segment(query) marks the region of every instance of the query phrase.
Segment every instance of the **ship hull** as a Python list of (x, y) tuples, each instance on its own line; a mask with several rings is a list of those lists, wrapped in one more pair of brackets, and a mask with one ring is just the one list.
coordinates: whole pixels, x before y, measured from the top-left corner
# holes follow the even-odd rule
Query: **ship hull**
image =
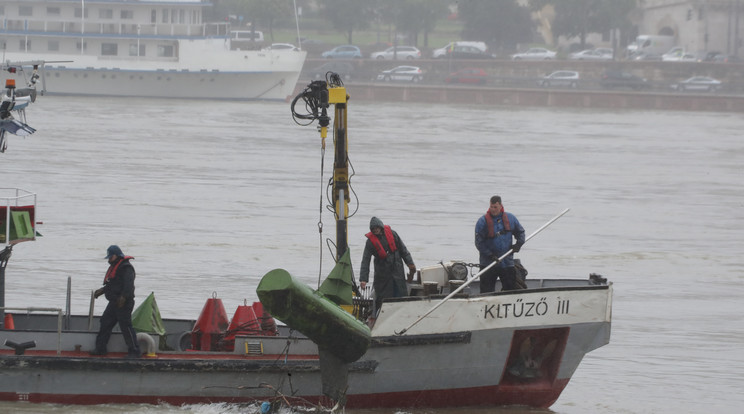
[[(372, 342), (364, 357), (349, 365), (346, 408), (447, 407), (518, 405), (548, 407), (558, 398), (586, 353), (609, 342), (612, 286), (572, 286), (566, 282), (562, 287), (530, 289), (516, 293), (500, 293), (452, 299), (403, 335), (395, 334), (417, 318), (420, 312), (436, 302), (437, 298), (407, 298), (385, 303), (372, 331)], [(74, 404), (135, 403), (157, 403), (181, 404), (211, 402), (235, 403), (269, 401), (284, 395), (298, 404), (332, 404), (323, 396), (320, 364), (314, 344), (306, 338), (268, 337), (238, 337), (234, 352), (175, 351), (159, 352), (156, 357), (131, 360), (121, 358), (126, 348), (120, 338), (113, 337), (108, 357), (89, 357), (82, 350), (92, 346), (95, 332), (62, 332), (60, 356), (50, 349), (56, 346), (56, 332), (24, 329), (22, 321), (16, 331), (0, 331), (0, 341), (10, 340), (16, 343), (35, 339), (38, 346), (18, 356), (5, 349), (0, 354), (0, 400)], [(169, 334), (171, 344), (188, 331)], [(182, 322), (175, 330), (188, 326)]]

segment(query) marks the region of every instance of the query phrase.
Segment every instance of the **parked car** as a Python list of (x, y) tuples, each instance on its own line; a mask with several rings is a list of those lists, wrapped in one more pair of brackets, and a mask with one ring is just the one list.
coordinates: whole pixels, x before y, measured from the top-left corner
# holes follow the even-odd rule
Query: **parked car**
[(351, 79), (354, 72), (354, 67), (351, 63), (342, 61), (331, 61), (333, 62), (328, 62), (315, 68), (310, 71), (310, 76), (314, 79), (325, 79), (328, 72), (333, 72), (338, 74), (342, 79), (347, 81)]
[(694, 76), (672, 85), (671, 88), (678, 91), (702, 91), (715, 92), (720, 90), (722, 86), (722, 81), (706, 76)]
[(480, 68), (464, 68), (452, 73), (445, 78), (443, 82), (449, 84), (453, 83), (474, 84), (479, 84), (481, 85), (486, 84), (489, 75), (487, 73), (484, 69)]
[(467, 45), (455, 45), (447, 51), (444, 57), (451, 59), (489, 59), (493, 57), (479, 48), (473, 46)]
[(635, 75), (629, 72), (619, 71), (606, 71), (602, 76), (599, 82), (600, 86), (606, 89), (619, 88), (629, 88), (635, 90), (649, 89), (650, 85), (646, 79)]
[(679, 62), (695, 62), (699, 60), (694, 54), (685, 52), (683, 48), (679, 47), (675, 47), (666, 53), (662, 55), (662, 61)]
[(343, 46), (338, 46), (328, 51), (323, 52), (321, 56), (324, 58), (362, 58), (362, 54), (360, 48), (356, 46), (352, 45), (341, 45)]
[(643, 52), (638, 52), (629, 56), (629, 60), (646, 61), (661, 61), (662, 59), (662, 55), (653, 53)]
[(271, 45), (265, 48), (265, 50), (278, 51), (299, 51), (299, 47), (298, 49), (295, 45), (288, 43), (272, 43)]
[(587, 49), (579, 52), (574, 53), (569, 56), (569, 59), (576, 60), (582, 60), (603, 61), (612, 60), (613, 56), (611, 50), (609, 54), (598, 50), (599, 49)]
[(459, 41), (455, 42), (451, 42), (444, 46), (444, 47), (433, 50), (432, 54), (432, 58), (436, 59), (441, 58), (447, 57), (447, 52), (455, 46), (469, 46), (474, 47), (480, 50), (484, 53), (488, 52), (488, 48), (485, 42), (477, 41)]
[(410, 60), (417, 59), (421, 58), (421, 53), (419, 49), (413, 46), (393, 46), (395, 47), (390, 47), (385, 50), (371, 53), (370, 58), (375, 59), (384, 60), (403, 59)]
[(377, 75), (377, 80), (392, 81), (407, 81), (416, 83), (423, 80), (423, 72), (420, 67), (412, 66), (398, 66), (384, 71)]
[(556, 58), (556, 52), (548, 50), (544, 48), (529, 48), (526, 52), (513, 54), (511, 57), (512, 60), (551, 60)]
[(560, 86), (567, 86), (573, 88), (577, 88), (579, 81), (579, 73), (575, 71), (555, 71), (538, 81), (538, 85), (543, 87)]

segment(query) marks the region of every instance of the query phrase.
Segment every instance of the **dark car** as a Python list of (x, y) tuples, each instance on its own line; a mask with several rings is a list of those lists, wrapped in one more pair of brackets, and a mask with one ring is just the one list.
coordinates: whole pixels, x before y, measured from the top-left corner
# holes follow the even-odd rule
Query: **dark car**
[(452, 83), (477, 84), (486, 84), (488, 78), (488, 74), (484, 69), (480, 68), (464, 68), (452, 73), (445, 78), (444, 82), (449, 84)]
[(315, 68), (310, 70), (310, 76), (314, 79), (325, 79), (328, 72), (332, 72), (336, 73), (340, 76), (342, 80), (350, 80), (354, 71), (354, 67), (351, 63), (340, 61), (331, 61)]
[(468, 45), (455, 45), (455, 46), (447, 50), (445, 57), (455, 59), (491, 59), (493, 56), (476, 47)]
[(635, 90), (649, 89), (650, 85), (646, 79), (635, 75), (631, 73), (622, 71), (607, 71), (602, 76), (599, 82), (600, 86), (606, 89), (619, 88), (629, 88)]

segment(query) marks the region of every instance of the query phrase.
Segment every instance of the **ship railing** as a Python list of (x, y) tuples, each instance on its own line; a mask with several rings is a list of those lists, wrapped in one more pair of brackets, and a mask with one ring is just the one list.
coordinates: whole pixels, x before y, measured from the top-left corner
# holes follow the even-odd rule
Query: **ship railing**
[(129, 22), (125, 23), (106, 21), (86, 21), (83, 26), (79, 20), (71, 21), (40, 21), (17, 19), (7, 19), (4, 27), (0, 25), (0, 32), (19, 32), (19, 34), (60, 33), (77, 34), (91, 36), (99, 34), (104, 35), (142, 36), (215, 37), (227, 36), (230, 31), (230, 23), (201, 23), (197, 24), (183, 23), (152, 23), (140, 24)]
[(56, 351), (57, 355), (61, 355), (62, 332), (63, 322), (63, 310), (60, 308), (44, 308), (30, 307), (26, 308), (16, 307), (0, 307), (0, 311), (4, 312), (7, 311), (20, 311), (28, 313), (35, 312), (57, 312), (57, 347)]

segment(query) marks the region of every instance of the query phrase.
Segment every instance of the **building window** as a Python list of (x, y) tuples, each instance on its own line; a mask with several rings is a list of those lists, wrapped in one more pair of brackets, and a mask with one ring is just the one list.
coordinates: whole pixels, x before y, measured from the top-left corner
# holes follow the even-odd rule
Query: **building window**
[(106, 19), (113, 19), (113, 10), (111, 9), (100, 9), (99, 12), (99, 18)]
[(129, 45), (129, 56), (139, 56), (141, 57), (146, 55), (146, 49), (144, 44), (140, 44), (139, 47), (139, 53), (138, 55), (137, 44), (135, 43)]
[(59, 51), (59, 41), (57, 40), (49, 40), (48, 43), (48, 51)]
[(133, 19), (134, 17), (134, 12), (131, 10), (121, 10), (120, 15), (121, 19)]
[(27, 17), (29, 16), (33, 16), (33, 7), (31, 6), (19, 6), (19, 16), (23, 16)]
[(61, 14), (61, 12), (60, 7), (47, 7), (47, 15), (50, 16), (60, 16)]
[(158, 45), (158, 49), (157, 54), (158, 57), (173, 57), (174, 55), (174, 47), (171, 45)]

